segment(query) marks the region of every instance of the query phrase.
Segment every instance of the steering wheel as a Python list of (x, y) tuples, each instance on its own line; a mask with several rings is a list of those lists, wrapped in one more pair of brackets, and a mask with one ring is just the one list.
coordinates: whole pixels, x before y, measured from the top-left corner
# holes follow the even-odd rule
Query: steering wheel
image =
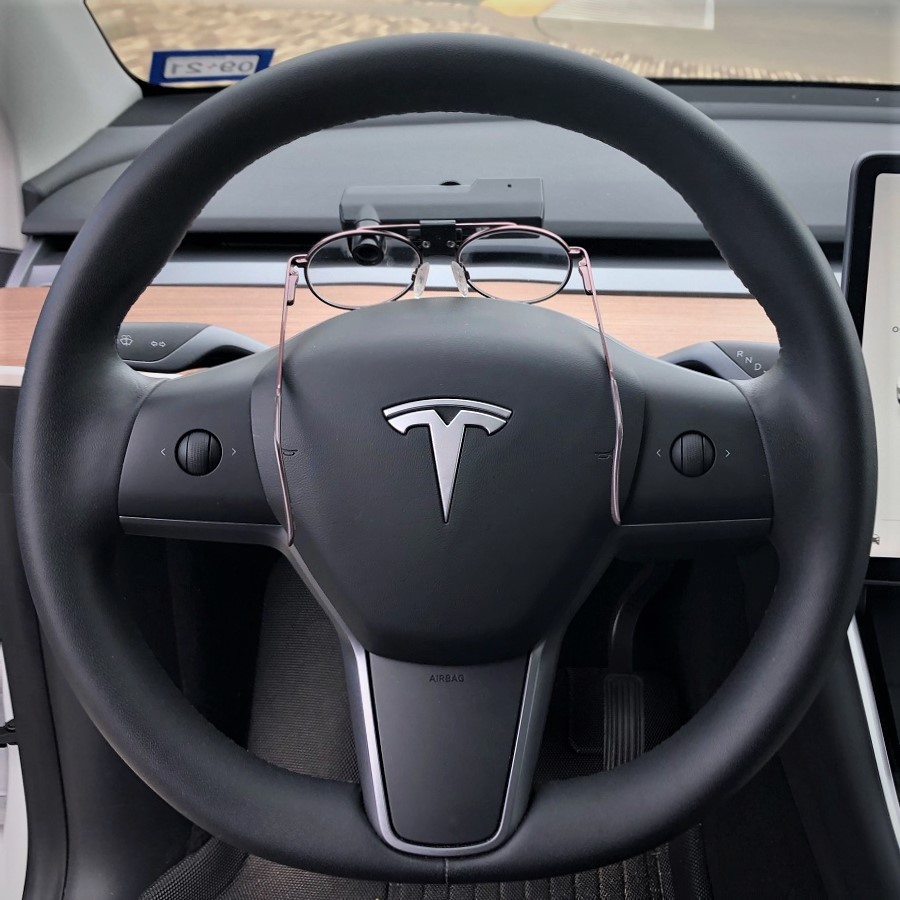
[[(47, 640), (83, 705), (108, 742), (148, 785), (189, 819), (230, 844), (285, 864), (344, 876), (426, 882), (497, 881), (572, 872), (624, 857), (671, 836), (748, 779), (780, 747), (812, 700), (851, 619), (864, 576), (874, 517), (875, 437), (867, 381), (856, 334), (831, 270), (809, 231), (752, 161), (706, 117), (664, 89), (608, 64), (547, 46), (501, 39), (439, 35), (382, 39), (337, 47), (286, 62), (214, 96), (174, 124), (117, 181), (79, 233), (55, 279), (34, 334), (19, 405), (15, 466), (18, 532), (31, 590)], [(599, 332), (549, 309), (479, 298), (405, 301), (350, 312), (291, 339), (285, 351), (282, 453), (296, 535), (289, 544), (273, 436), (276, 352), (269, 351), (199, 374), (160, 383), (133, 372), (116, 354), (117, 326), (213, 194), (246, 165), (289, 140), (377, 115), (461, 111), (535, 120), (582, 133), (625, 152), (661, 176), (691, 204), (724, 257), (776, 324), (782, 348), (779, 364), (760, 379), (732, 384), (680, 369), (611, 342), (624, 422), (620, 483), (623, 522), (615, 525), (610, 510), (615, 413)], [(123, 530), (142, 535), (269, 544), (284, 553), (333, 621), (342, 642), (362, 784), (357, 786), (288, 773), (249, 754), (201, 718), (164, 672), (114, 595), (108, 559)], [(780, 555), (778, 583), (772, 602), (735, 669), (703, 708), (663, 744), (613, 771), (533, 787), (533, 774), (561, 633), (615, 554), (628, 545), (650, 555), (660, 543), (767, 540)], [(449, 516), (442, 515), (429, 436), (440, 427), (462, 431)], [(212, 433), (222, 449), (219, 463), (205, 476), (185, 472), (175, 448), (192, 431)], [(704, 474), (689, 478), (673, 465), (671, 448), (684, 433), (705, 436)], [(439, 413), (402, 428), (387, 419), (408, 410)]]

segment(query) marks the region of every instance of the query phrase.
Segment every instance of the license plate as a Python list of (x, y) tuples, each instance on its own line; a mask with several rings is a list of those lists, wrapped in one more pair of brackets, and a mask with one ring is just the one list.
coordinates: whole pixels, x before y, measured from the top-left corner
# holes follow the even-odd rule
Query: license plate
[(273, 54), (273, 50), (254, 50), (252, 51), (182, 51), (154, 52), (150, 75), (151, 83), (161, 84), (175, 82), (239, 80), (269, 66)]

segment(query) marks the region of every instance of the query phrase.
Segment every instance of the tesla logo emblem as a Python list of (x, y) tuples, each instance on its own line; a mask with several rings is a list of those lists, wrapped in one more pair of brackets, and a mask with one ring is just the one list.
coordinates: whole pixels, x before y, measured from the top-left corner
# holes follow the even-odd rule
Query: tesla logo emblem
[[(490, 435), (501, 429), (511, 416), (511, 410), (485, 402), (443, 398), (437, 398), (405, 403), (384, 409), (383, 413), (391, 427), (401, 434), (406, 434), (410, 428), (419, 426), (428, 427), (440, 494), (444, 521), (448, 521), (459, 461), (465, 432), (468, 427), (481, 428)], [(443, 417), (437, 410), (445, 411)]]

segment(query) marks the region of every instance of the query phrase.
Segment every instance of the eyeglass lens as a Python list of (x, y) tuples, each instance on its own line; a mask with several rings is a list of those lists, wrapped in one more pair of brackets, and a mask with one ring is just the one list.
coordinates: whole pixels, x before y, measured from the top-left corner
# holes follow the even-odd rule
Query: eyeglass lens
[(571, 270), (571, 261), (566, 247), (552, 237), (527, 230), (504, 230), (473, 238), (461, 248), (458, 259), (465, 271), (470, 286), (479, 293), (495, 299), (532, 303), (547, 299), (560, 291), (568, 280)]
[(378, 304), (396, 299), (410, 288), (421, 258), (414, 247), (401, 239), (388, 235), (373, 233), (348, 237), (338, 237), (321, 245), (310, 257), (306, 266), (306, 280), (313, 293), (326, 303), (343, 308), (356, 308)]

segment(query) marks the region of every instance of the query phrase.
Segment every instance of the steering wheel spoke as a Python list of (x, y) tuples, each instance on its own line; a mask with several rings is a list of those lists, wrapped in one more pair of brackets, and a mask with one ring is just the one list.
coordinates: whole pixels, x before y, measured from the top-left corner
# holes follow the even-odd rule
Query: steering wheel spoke
[(393, 660), (367, 653), (352, 641), (346, 657), (362, 783), (371, 823), (385, 842), (396, 849), (428, 856), (459, 856), (486, 851), (506, 840), (516, 827), (527, 806), (555, 669), (556, 641), (543, 643), (528, 656), (478, 665), (435, 665)]
[[(630, 430), (640, 433), (640, 444), (624, 509), (622, 535), (624, 543), (693, 542), (701, 540), (742, 540), (764, 538), (769, 531), (772, 509), (770, 474), (762, 440), (751, 406), (738, 385), (650, 358), (624, 348), (617, 348), (617, 365), (628, 370), (639, 384), (643, 398), (643, 427)], [(627, 443), (630, 425), (626, 421), (625, 430)]]
[[(284, 531), (261, 481), (251, 411), (252, 387), (269, 354), (261, 354), (259, 359), (253, 357), (206, 372), (163, 381), (148, 394), (136, 417), (125, 456), (119, 488), (119, 521), (127, 533), (179, 538), (277, 544)], [(274, 443), (271, 433), (268, 441), (259, 440), (260, 448), (268, 448), (274, 461)]]

